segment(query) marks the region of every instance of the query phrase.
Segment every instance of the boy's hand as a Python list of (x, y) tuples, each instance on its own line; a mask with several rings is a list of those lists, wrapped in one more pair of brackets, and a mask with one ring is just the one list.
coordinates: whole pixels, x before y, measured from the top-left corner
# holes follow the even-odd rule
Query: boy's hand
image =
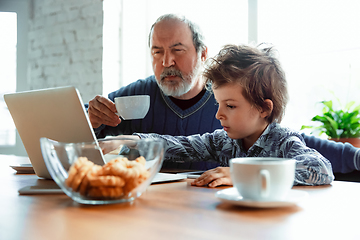
[(230, 168), (228, 167), (217, 167), (217, 168), (209, 170), (205, 172), (191, 183), (192, 186), (203, 186), (207, 185), (209, 187), (216, 187), (222, 185), (233, 185), (231, 180), (230, 173)]

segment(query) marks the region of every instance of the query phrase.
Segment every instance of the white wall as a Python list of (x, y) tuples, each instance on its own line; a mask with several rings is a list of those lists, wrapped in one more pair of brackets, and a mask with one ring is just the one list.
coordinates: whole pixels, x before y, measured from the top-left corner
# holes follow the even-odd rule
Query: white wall
[(102, 1), (98, 0), (33, 0), (31, 5), (29, 22), (28, 43), (28, 86), (29, 90), (70, 85), (77, 87), (81, 94), (84, 102), (87, 102), (98, 94), (102, 94), (102, 76), (103, 12)]

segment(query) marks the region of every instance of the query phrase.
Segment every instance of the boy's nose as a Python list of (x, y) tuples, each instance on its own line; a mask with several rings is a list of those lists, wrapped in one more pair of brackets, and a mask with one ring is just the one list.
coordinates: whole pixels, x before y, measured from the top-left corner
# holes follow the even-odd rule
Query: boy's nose
[(221, 120), (219, 119), (223, 119), (223, 116), (220, 111), (220, 107), (219, 107), (217, 112), (215, 116), (217, 118), (215, 119)]

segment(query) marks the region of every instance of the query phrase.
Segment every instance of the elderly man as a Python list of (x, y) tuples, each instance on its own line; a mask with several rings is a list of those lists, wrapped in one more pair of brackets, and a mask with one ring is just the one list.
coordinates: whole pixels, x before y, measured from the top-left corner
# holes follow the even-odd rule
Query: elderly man
[[(166, 14), (158, 18), (151, 28), (149, 36), (149, 45), (151, 53), (154, 75), (145, 79), (139, 80), (109, 94), (108, 98), (97, 96), (89, 102), (88, 113), (90, 121), (98, 138), (127, 134), (140, 133), (155, 133), (174, 136), (181, 135), (185, 136), (213, 131), (222, 128), (219, 121), (215, 117), (217, 110), (216, 103), (212, 94), (206, 90), (202, 75), (203, 64), (207, 57), (207, 48), (203, 41), (203, 37), (196, 25), (185, 18), (170, 14)], [(349, 144), (337, 144), (333, 142), (303, 135), (306, 143), (310, 148), (314, 148), (331, 161), (334, 172), (340, 172), (344, 173), (357, 170), (356, 166), (360, 166), (360, 151)], [(143, 120), (121, 120), (116, 113), (114, 97), (131, 95), (150, 95), (150, 110)], [(196, 165), (183, 162), (170, 163), (164, 163), (164, 168), (206, 170), (217, 166), (217, 163), (209, 163)]]
[[(221, 127), (220, 123), (215, 117), (216, 110), (215, 101), (211, 93), (205, 89), (204, 81), (201, 75), (204, 61), (207, 57), (207, 48), (203, 41), (203, 37), (195, 24), (186, 19), (171, 14), (162, 16), (152, 25), (149, 40), (154, 75), (143, 80), (139, 80), (114, 92), (109, 94), (109, 99), (99, 96), (90, 101), (88, 109), (89, 118), (97, 136), (102, 137), (109, 135), (131, 134), (135, 132), (150, 132), (173, 135), (188, 135), (208, 132)], [(141, 94), (150, 95), (150, 110), (143, 120), (121, 120), (116, 114), (116, 109), (113, 102), (115, 97)]]

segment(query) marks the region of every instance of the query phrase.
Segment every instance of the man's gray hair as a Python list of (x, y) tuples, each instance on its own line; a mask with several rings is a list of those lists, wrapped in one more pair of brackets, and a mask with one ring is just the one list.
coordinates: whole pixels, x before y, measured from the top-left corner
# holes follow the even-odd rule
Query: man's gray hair
[(181, 16), (173, 14), (166, 14), (161, 16), (160, 16), (151, 27), (149, 35), (148, 43), (150, 48), (151, 37), (152, 37), (153, 30), (156, 24), (164, 20), (170, 20), (172, 19), (177, 20), (186, 24), (187, 24), (192, 33), (193, 43), (197, 53), (199, 53), (203, 52), (206, 48), (206, 46), (204, 42), (204, 37), (198, 25), (197, 25), (188, 19), (183, 16)]

